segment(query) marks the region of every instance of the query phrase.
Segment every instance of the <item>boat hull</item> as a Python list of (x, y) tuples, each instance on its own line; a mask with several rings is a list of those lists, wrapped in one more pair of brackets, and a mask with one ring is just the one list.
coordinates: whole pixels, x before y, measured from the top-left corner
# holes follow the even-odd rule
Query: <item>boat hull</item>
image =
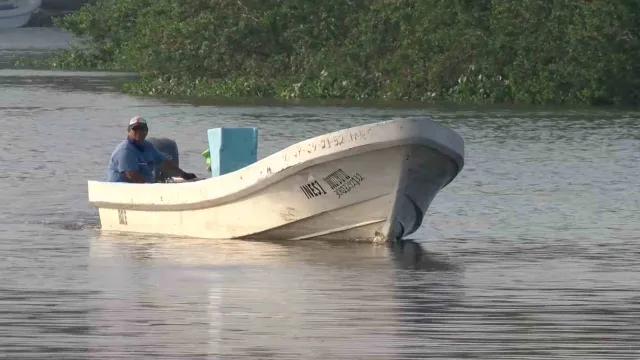
[[(250, 190), (231, 192), (226, 198), (211, 196), (209, 201), (190, 202), (185, 196), (183, 203), (178, 200), (181, 192), (192, 195), (194, 199), (204, 199), (209, 190), (216, 191), (216, 186), (224, 186), (222, 177), (240, 176), (244, 169), (216, 178), (185, 184), (116, 184), (89, 182), (90, 201), (98, 207), (102, 230), (160, 234), (217, 239), (303, 240), (307, 239), (385, 241), (405, 237), (418, 229), (432, 201), (439, 191), (457, 176), (462, 166), (462, 152), (454, 146), (447, 148), (436, 146), (426, 137), (411, 135), (411, 130), (421, 130), (412, 122), (399, 122), (409, 127), (408, 136), (393, 137), (377, 142), (375, 137), (385, 138), (384, 129), (368, 126), (344, 130), (369, 135), (369, 141), (356, 142), (351, 147), (298, 161), (295, 165), (277, 164), (278, 159), (282, 161), (296, 151), (295, 146), (274, 154), (275, 158), (260, 160), (265, 162), (267, 173), (272, 163), (272, 172), (254, 183)], [(122, 196), (123, 189), (145, 188), (156, 187), (155, 200), (151, 199), (154, 191), (149, 191), (145, 200), (144, 194)], [(337, 134), (347, 134), (338, 132), (328, 137), (329, 141)], [(199, 191), (200, 197), (193, 195)]]
[(17, 7), (15, 9), (7, 10), (0, 10), (0, 28), (20, 28), (26, 25), (29, 21), (33, 13), (41, 4), (41, 0), (20, 0), (15, 3)]

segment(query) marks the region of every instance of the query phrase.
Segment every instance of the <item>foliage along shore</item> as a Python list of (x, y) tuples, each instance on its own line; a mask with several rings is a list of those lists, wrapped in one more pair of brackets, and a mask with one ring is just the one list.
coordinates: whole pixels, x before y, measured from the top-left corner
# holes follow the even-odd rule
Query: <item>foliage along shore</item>
[(84, 70), (121, 70), (138, 72), (141, 78), (122, 89), (129, 94), (219, 97), (256, 97), (374, 100), (443, 101), (462, 103), (572, 104), (637, 106), (640, 102), (640, 3), (635, 0), (376, 0), (284, 0), (280, 1), (230, 0), (99, 0), (55, 21), (55, 25), (84, 40), (84, 45), (63, 52), (39, 63), (50, 68)]

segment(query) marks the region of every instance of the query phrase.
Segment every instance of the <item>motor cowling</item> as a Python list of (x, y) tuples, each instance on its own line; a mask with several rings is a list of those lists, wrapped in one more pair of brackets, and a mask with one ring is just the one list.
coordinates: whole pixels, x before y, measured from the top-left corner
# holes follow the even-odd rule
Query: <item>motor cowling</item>
[[(151, 137), (146, 139), (148, 141), (153, 144), (156, 149), (164, 155), (177, 167), (179, 167), (179, 153), (177, 144), (175, 141), (168, 138), (155, 138)], [(153, 173), (155, 182), (164, 182), (172, 177), (178, 177), (182, 174), (175, 172), (166, 172), (162, 170), (158, 167), (156, 167)]]

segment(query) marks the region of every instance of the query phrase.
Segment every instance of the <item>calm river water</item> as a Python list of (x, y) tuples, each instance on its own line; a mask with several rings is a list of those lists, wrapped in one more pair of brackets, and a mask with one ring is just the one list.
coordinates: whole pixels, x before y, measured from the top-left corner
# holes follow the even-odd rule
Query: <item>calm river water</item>
[[(640, 359), (640, 134), (639, 113), (592, 110), (367, 109), (358, 107), (199, 105), (129, 97), (116, 92), (112, 86), (117, 77), (97, 74), (8, 70), (14, 54), (47, 51), (67, 45), (68, 36), (50, 29), (0, 30), (0, 192), (3, 205), (0, 212), (0, 351), (7, 358), (62, 359), (233, 359)], [(124, 137), (127, 119), (138, 114), (148, 118), (152, 135), (169, 136), (179, 142), (181, 166), (204, 177), (205, 165), (199, 154), (206, 146), (205, 130), (222, 125), (259, 126), (259, 158), (311, 136), (346, 127), (407, 115), (429, 115), (459, 132), (466, 139), (466, 167), (457, 179), (437, 196), (420, 231), (408, 242), (391, 246), (349, 243), (216, 241), (100, 234), (97, 213), (87, 202), (86, 180), (103, 178), (111, 150)]]

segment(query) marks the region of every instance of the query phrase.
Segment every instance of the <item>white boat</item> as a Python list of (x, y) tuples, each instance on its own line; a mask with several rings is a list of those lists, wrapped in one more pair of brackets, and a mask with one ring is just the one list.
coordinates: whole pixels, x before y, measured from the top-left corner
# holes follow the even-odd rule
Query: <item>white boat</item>
[(420, 227), (426, 212), (437, 193), (456, 177), (464, 166), (464, 143), (462, 137), (450, 129), (424, 118), (403, 118), (349, 128), (302, 141), (232, 172), (196, 181), (185, 182), (141, 184), (88, 181), (88, 201), (98, 208), (102, 231), (149, 233), (216, 239), (296, 240), (310, 239), (388, 241), (402, 238), (414, 232)]
[(0, 0), (0, 28), (19, 28), (25, 26), (29, 21), (33, 12), (39, 8), (41, 4), (41, 0), (14, 0), (4, 1)]

